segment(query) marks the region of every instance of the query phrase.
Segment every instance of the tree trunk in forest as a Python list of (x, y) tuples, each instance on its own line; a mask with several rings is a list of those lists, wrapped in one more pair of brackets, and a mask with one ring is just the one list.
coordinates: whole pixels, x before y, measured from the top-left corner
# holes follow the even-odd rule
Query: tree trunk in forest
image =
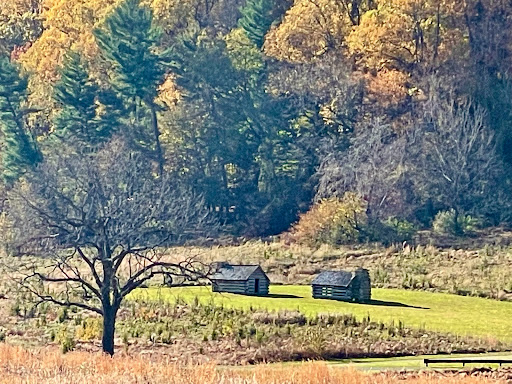
[(456, 207), (454, 210), (454, 218), (453, 216), (454, 224), (453, 222), (454, 228), (454, 232), (456, 236), (462, 236), (463, 234), (463, 229), (459, 220), (459, 218), (460, 214), (458, 209)]
[(160, 139), (160, 133), (158, 125), (158, 119), (155, 105), (151, 104), (150, 108), (151, 112), (153, 132), (155, 140), (156, 152), (160, 176), (162, 176), (164, 171), (164, 165), (165, 161), (161, 144)]
[(270, 197), (275, 189), (276, 177), (274, 164), (273, 157), (273, 149), (272, 142), (266, 138), (265, 140), (260, 146), (258, 151), (260, 156), (259, 163), (260, 171), (259, 169), (258, 188), (259, 192), (263, 193)]

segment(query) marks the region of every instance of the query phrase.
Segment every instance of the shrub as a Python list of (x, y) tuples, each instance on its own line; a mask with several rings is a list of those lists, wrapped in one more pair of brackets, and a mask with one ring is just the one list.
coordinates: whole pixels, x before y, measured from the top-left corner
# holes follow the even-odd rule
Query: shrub
[(5, 342), (6, 338), (6, 333), (4, 329), (2, 328), (0, 328), (0, 343)]
[(384, 221), (378, 221), (372, 224), (367, 230), (369, 240), (376, 241), (386, 244), (400, 243), (411, 240), (417, 230), (416, 226), (412, 223), (404, 219), (394, 217), (390, 217)]
[(306, 324), (306, 318), (304, 314), (298, 311), (282, 311), (278, 312), (258, 311), (253, 314), (252, 318), (255, 322), (265, 324), (271, 324), (275, 325), (280, 326), (288, 324), (297, 324), (302, 325)]
[(123, 332), (122, 337), (122, 341), (124, 346), (128, 346), (129, 344), (129, 334), (127, 332)]
[(433, 231), (440, 234), (462, 235), (471, 233), (477, 229), (479, 225), (479, 220), (469, 215), (459, 214), (456, 221), (455, 218), (455, 211), (451, 209), (447, 211), (441, 211), (437, 213), (434, 219), (433, 224)]
[(412, 223), (404, 219), (394, 217), (390, 217), (383, 223), (388, 227), (392, 229), (396, 235), (396, 239), (401, 242), (411, 240), (414, 235), (417, 231), (416, 226)]
[(58, 322), (61, 323), (62, 323), (69, 319), (68, 310), (68, 308), (66, 307), (62, 307), (59, 312), (58, 315)]
[(61, 349), (64, 354), (70, 351), (74, 350), (76, 344), (74, 339), (72, 337), (68, 336), (66, 337), (60, 341)]
[(292, 228), (292, 236), (295, 241), (311, 245), (316, 245), (324, 243), (335, 245), (351, 243), (359, 241), (361, 237), (361, 228), (366, 225), (367, 219), (366, 213), (367, 205), (366, 201), (356, 194), (351, 192), (346, 192), (342, 199), (334, 198), (323, 199), (317, 203), (307, 212), (300, 216), (298, 223)]
[(56, 341), (60, 344), (62, 353), (66, 353), (73, 350), (75, 348), (76, 344), (76, 343), (73, 337), (68, 333), (67, 328), (62, 328), (56, 337)]
[(11, 315), (16, 316), (20, 316), (21, 312), (21, 306), (19, 300), (17, 299), (13, 305), (12, 305), (10, 310), (11, 314)]
[(172, 342), (172, 333), (169, 331), (164, 331), (160, 336), (160, 341), (165, 344), (171, 344)]
[(102, 320), (99, 318), (87, 318), (81, 322), (81, 324), (77, 327), (75, 335), (77, 339), (84, 340), (96, 340), (101, 338), (102, 332)]

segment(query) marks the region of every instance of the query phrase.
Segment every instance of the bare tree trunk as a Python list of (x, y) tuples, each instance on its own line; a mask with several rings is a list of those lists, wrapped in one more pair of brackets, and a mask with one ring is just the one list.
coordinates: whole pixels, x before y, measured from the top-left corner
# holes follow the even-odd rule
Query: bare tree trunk
[(275, 168), (273, 160), (273, 147), (272, 143), (270, 139), (265, 139), (260, 145), (258, 152), (259, 152), (260, 158), (259, 164), (260, 166), (260, 174), (258, 180), (258, 188), (260, 192), (264, 193), (269, 196), (270, 196), (277, 186), (276, 185), (276, 179)]
[(454, 218), (453, 216), (454, 224), (454, 231), (457, 236), (461, 236), (463, 234), (463, 230), (462, 227), (459, 222), (459, 218), (460, 214), (458, 208), (455, 208), (454, 211)]
[(440, 39), (440, 0), (438, 0), (437, 3), (436, 15), (435, 36), (434, 51), (433, 60), (433, 64), (434, 70), (437, 66), (439, 48), (441, 40)]
[(121, 300), (117, 293), (117, 288), (115, 274), (113, 264), (111, 260), (111, 252), (108, 245), (108, 239), (105, 232), (103, 234), (104, 237), (102, 261), (103, 273), (104, 277), (103, 284), (101, 288), (101, 298), (103, 313), (103, 324), (102, 347), (103, 351), (111, 356), (114, 354), (114, 344), (115, 326), (117, 311), (119, 307)]
[(117, 309), (109, 305), (105, 306), (104, 305), (103, 324), (102, 347), (103, 352), (113, 356), (114, 352), (114, 346), (115, 326)]
[(160, 132), (158, 126), (158, 120), (155, 105), (151, 103), (150, 110), (151, 108), (152, 125), (156, 148), (159, 171), (160, 176), (163, 175), (164, 169), (164, 162), (165, 162), (162, 148), (160, 140)]

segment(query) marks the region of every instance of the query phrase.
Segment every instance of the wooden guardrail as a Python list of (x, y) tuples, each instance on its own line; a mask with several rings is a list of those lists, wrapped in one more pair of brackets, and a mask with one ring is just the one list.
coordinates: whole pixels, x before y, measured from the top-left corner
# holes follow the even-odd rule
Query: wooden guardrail
[(476, 358), (445, 358), (447, 359), (441, 358), (425, 358), (424, 363), (428, 368), (429, 364), (440, 363), (462, 363), (463, 367), (467, 364), (474, 363), (495, 364), (499, 364), (500, 368), (504, 364), (512, 364), (512, 359), (503, 359), (481, 358), (482, 359)]

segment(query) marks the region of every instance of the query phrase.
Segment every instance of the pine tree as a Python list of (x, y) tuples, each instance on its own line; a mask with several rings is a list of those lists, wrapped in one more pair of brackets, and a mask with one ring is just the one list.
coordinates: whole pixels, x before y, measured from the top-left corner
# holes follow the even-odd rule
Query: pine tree
[(151, 9), (147, 6), (140, 4), (140, 0), (125, 0), (108, 16), (102, 26), (94, 31), (94, 35), (104, 57), (112, 66), (114, 75), (111, 80), (112, 87), (118, 93), (126, 108), (125, 115), (133, 141), (138, 147), (155, 153), (161, 173), (163, 169), (164, 159), (160, 141), (160, 134), (157, 118), (157, 112), (158, 108), (155, 102), (158, 86), (163, 82), (166, 70), (163, 61), (163, 55), (156, 53), (162, 31), (153, 26), (153, 14)]
[(19, 68), (15, 65), (11, 63), (7, 57), (0, 57), (0, 127), (4, 137), (3, 164), (3, 170), (2, 175), (4, 180), (7, 184), (11, 184), (18, 180), (21, 175), (31, 168), (38, 164), (42, 159), (42, 155), (38, 149), (35, 141), (26, 125), (25, 116), (26, 112), (23, 108), (23, 104), (26, 102), (27, 90), (27, 79), (20, 72)]
[(162, 61), (162, 57), (154, 52), (161, 37), (161, 31), (153, 25), (153, 13), (149, 7), (140, 5), (140, 0), (124, 0), (107, 18), (102, 27), (95, 30), (94, 35), (104, 57), (114, 66), (115, 75), (113, 85), (119, 92), (127, 97), (138, 97), (147, 102), (152, 102), (157, 94), (157, 86), (162, 82), (165, 71)]
[(104, 141), (109, 137), (112, 130), (112, 124), (101, 124), (104, 122), (97, 117), (98, 101), (100, 91), (99, 86), (90, 77), (88, 71), (79, 54), (75, 52), (71, 52), (66, 59), (65, 65), (62, 71), (60, 81), (54, 86), (54, 96), (57, 102), (61, 104), (62, 108), (55, 121), (55, 132), (58, 137), (64, 140), (77, 140), (80, 144), (84, 144), (88, 148)]
[(260, 49), (263, 45), (265, 36), (268, 31), (275, 20), (280, 17), (282, 10), (277, 5), (275, 0), (248, 0), (245, 6), (241, 11), (242, 16), (238, 23), (239, 27), (243, 29), (250, 40)]

